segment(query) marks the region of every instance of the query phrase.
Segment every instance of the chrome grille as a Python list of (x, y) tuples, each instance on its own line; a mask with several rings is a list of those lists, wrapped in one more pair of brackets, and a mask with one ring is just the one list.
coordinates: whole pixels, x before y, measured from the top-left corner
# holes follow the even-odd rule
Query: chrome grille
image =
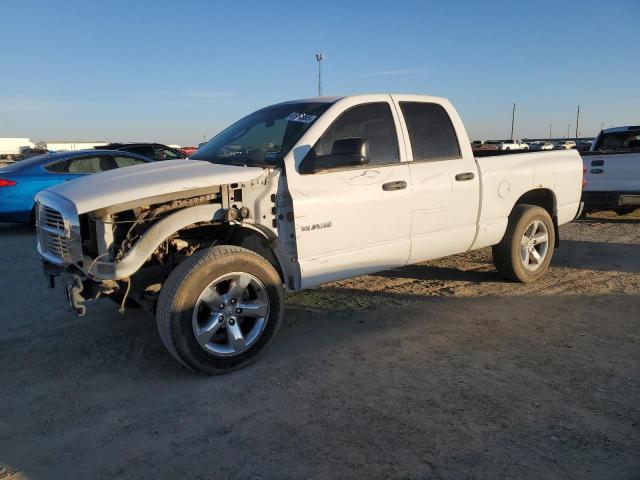
[(61, 213), (49, 207), (42, 205), (41, 218), (42, 224), (59, 230), (64, 232), (64, 222)]
[(66, 262), (70, 262), (71, 244), (71, 240), (48, 231), (44, 231), (43, 236), (45, 251), (62, 259)]
[(77, 222), (77, 216), (70, 216), (62, 205), (59, 209), (52, 206), (37, 202), (37, 211), (38, 247), (41, 254), (45, 259), (55, 264), (62, 265), (68, 265), (80, 261), (82, 257), (81, 253), (79, 233), (79, 229), (74, 227)]

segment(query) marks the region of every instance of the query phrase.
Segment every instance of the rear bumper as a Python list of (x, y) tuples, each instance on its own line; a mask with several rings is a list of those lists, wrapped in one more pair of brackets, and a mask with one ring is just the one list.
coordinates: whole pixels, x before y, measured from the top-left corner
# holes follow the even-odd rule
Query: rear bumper
[(583, 213), (585, 206), (584, 202), (582, 200), (579, 204), (579, 207), (574, 217), (574, 220), (580, 217)]
[(583, 210), (588, 211), (625, 208), (640, 208), (640, 191), (611, 192), (605, 191), (585, 191), (582, 195), (582, 200), (585, 205)]

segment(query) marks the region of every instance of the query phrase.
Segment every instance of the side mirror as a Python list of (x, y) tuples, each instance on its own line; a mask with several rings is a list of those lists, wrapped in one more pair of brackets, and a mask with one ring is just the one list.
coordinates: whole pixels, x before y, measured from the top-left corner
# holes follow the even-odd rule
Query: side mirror
[(360, 137), (354, 137), (352, 138), (345, 138), (336, 140), (332, 147), (331, 153), (327, 155), (315, 155), (311, 154), (304, 158), (300, 165), (299, 170), (301, 174), (307, 174), (347, 167), (354, 167), (369, 164), (368, 153), (369, 145), (367, 139)]

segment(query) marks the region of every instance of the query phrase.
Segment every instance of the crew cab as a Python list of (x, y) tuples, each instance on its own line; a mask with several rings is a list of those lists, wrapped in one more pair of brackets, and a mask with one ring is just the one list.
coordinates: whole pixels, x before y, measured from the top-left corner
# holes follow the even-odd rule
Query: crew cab
[(604, 210), (612, 210), (621, 215), (627, 214), (640, 207), (640, 126), (622, 126), (602, 130), (597, 137), (592, 146), (590, 152), (582, 152), (587, 183), (583, 193), (584, 207), (585, 212)]
[(166, 161), (107, 172), (44, 191), (38, 194), (38, 247), (51, 283), (62, 274), (71, 307), (84, 314), (88, 301), (109, 296), (124, 308), (133, 301), (154, 314), (164, 346), (181, 364), (198, 371), (215, 375), (239, 368), (254, 360), (270, 342), (282, 320), (285, 292), (315, 287), (324, 283), (490, 246), (498, 273), (513, 281), (532, 282), (545, 273), (559, 240), (558, 226), (573, 220), (579, 210), (583, 167), (577, 151), (552, 151), (474, 158), (464, 125), (451, 103), (444, 98), (403, 94), (376, 94), (291, 101), (263, 108), (241, 119), (203, 145), (188, 161)]

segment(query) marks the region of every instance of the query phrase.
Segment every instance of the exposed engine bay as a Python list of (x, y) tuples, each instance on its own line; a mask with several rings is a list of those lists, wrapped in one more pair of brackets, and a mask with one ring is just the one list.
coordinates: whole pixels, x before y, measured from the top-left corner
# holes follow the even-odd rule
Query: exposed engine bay
[[(295, 256), (295, 242), (291, 237), (293, 230), (293, 216), (290, 197), (276, 194), (279, 181), (285, 181), (275, 172), (267, 172), (263, 176), (250, 182), (211, 187), (184, 192), (177, 192), (100, 209), (79, 215), (77, 234), (72, 238), (79, 241), (78, 255), (61, 271), (49, 267), (52, 274), (62, 273), (65, 278), (70, 304), (80, 314), (84, 314), (84, 302), (106, 296), (117, 302), (122, 312), (126, 307), (141, 306), (153, 314), (162, 285), (174, 269), (185, 259), (200, 250), (223, 244), (242, 246), (263, 255), (280, 271), (284, 281), (283, 258), (287, 255)], [(283, 243), (274, 241), (283, 233), (291, 241)]]

